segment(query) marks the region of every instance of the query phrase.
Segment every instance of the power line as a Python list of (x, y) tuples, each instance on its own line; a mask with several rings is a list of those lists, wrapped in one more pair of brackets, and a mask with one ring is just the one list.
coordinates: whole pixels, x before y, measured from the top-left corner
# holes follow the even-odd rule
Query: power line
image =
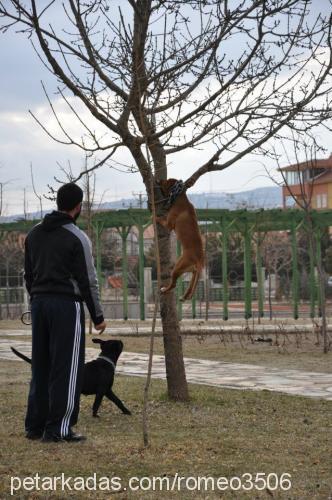
[(139, 208), (143, 208), (143, 204), (146, 200), (146, 198), (143, 199), (143, 197), (146, 197), (146, 194), (143, 192), (132, 192), (132, 194), (136, 199), (138, 196), (138, 202)]

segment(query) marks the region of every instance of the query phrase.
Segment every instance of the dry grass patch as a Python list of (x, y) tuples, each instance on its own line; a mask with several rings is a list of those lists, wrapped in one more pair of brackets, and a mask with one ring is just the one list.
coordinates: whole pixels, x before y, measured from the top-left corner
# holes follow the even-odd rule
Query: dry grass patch
[[(183, 335), (183, 346), (184, 356), (188, 357), (229, 362), (260, 365), (284, 369), (293, 369), (316, 372), (332, 373), (332, 351), (326, 354), (322, 353), (322, 342), (318, 346), (316, 336), (310, 333), (294, 335), (290, 333), (286, 338), (281, 335), (277, 338), (274, 334), (268, 335), (273, 341), (272, 345), (265, 343), (252, 342), (252, 338), (260, 337), (259, 333), (254, 334), (251, 338), (234, 334), (220, 335), (222, 334), (208, 335), (203, 334)], [(103, 334), (103, 339), (114, 338), (122, 338), (127, 352), (149, 353), (149, 338), (135, 334), (134, 325), (145, 326), (148, 332), (151, 326), (149, 322), (126, 322), (117, 320), (109, 322), (112, 334)], [(30, 337), (25, 335), (19, 336), (6, 335), (6, 333), (12, 334), (14, 330), (23, 330), (31, 333), (31, 327), (23, 325), (20, 321), (8, 320), (1, 320), (0, 325), (0, 340), (12, 338), (13, 340), (30, 341)], [(155, 340), (155, 354), (164, 355), (163, 340), (159, 335)], [(87, 347), (96, 347), (91, 341), (92, 337), (98, 335), (95, 331), (92, 336), (86, 335)], [(130, 335), (119, 335), (123, 326), (133, 329)], [(190, 323), (186, 324), (181, 326), (189, 329)], [(208, 324), (217, 325), (216, 321), (212, 321)]]
[[(93, 419), (91, 415), (92, 398), (82, 398), (79, 430), (88, 436), (87, 442), (76, 444), (45, 444), (24, 439), (23, 424), (30, 368), (21, 362), (2, 362), (0, 369), (0, 393), (2, 408), (0, 432), (1, 440), (1, 469), (2, 477), (0, 498), (9, 499), (9, 476), (31, 476), (37, 472), (42, 476), (55, 476), (63, 473), (67, 476), (91, 476), (95, 471), (99, 476), (121, 476), (124, 486), (130, 476), (172, 476), (177, 472), (182, 476), (240, 476), (246, 472), (290, 473), (292, 477), (292, 490), (286, 493), (272, 492), (273, 498), (301, 499), (327, 499), (332, 492), (332, 425), (331, 418), (332, 402), (299, 397), (292, 397), (269, 392), (235, 391), (191, 385), (191, 403), (183, 404), (166, 401), (164, 381), (152, 381), (150, 412), (151, 446), (147, 449), (142, 448), (141, 412), (144, 379), (117, 376), (114, 389), (133, 412), (133, 417), (124, 416), (108, 401), (103, 402), (100, 412), (101, 419)], [(163, 493), (135, 493), (123, 492), (113, 496), (117, 498), (157, 499), (162, 498), (220, 498), (220, 494), (181, 491), (177, 494)], [(267, 491), (252, 493), (226, 492), (221, 498), (272, 498)], [(108, 494), (90, 492), (80, 493), (66, 492), (70, 498), (109, 498)], [(65, 498), (62, 492), (48, 496), (40, 492), (35, 492), (20, 498)]]
[[(300, 343), (294, 335), (289, 335), (284, 344), (281, 338), (278, 346), (275, 342), (275, 335), (270, 335), (273, 340), (272, 346), (266, 343), (256, 343), (245, 337), (240, 341), (239, 336), (235, 334), (222, 337), (221, 335), (205, 335), (183, 335), (183, 351), (185, 357), (248, 364), (254, 364), (284, 369), (292, 369), (316, 372), (332, 373), (332, 350), (325, 355), (322, 351), (322, 345), (316, 345), (316, 338), (309, 334), (303, 335)], [(102, 338), (106, 339), (113, 338), (121, 338), (124, 343), (124, 349), (128, 352), (148, 353), (149, 347), (149, 338), (136, 335), (124, 336), (118, 335), (115, 325), (112, 334), (103, 334)], [(30, 342), (30, 337), (25, 335), (9, 336), (5, 332), (12, 333), (15, 328), (2, 328), (4, 322), (0, 322), (0, 339), (10, 339)], [(156, 337), (154, 353), (164, 355), (163, 341), (161, 337)], [(88, 347), (96, 347), (91, 340), (96, 334), (86, 336), (86, 343)], [(31, 332), (31, 327), (25, 327), (26, 332)], [(23, 330), (18, 324), (17, 328)], [(255, 337), (259, 337), (258, 333)]]

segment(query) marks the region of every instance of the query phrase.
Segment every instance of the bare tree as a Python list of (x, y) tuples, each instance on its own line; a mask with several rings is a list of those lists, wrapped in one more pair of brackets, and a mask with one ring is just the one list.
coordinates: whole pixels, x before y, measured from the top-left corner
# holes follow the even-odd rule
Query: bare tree
[(2, 215), (3, 207), (3, 185), (4, 185), (2, 181), (0, 184), (0, 216)]
[(265, 234), (260, 243), (264, 263), (268, 278), (268, 293), (269, 315), (271, 321), (273, 316), (272, 303), (272, 286), (271, 275), (274, 274), (275, 278), (275, 285), (276, 297), (278, 294), (280, 287), (278, 283), (278, 278), (281, 273), (285, 273), (288, 276), (291, 271), (292, 256), (291, 253), (291, 246), (288, 238), (286, 234), (277, 234), (274, 232)]
[(85, 174), (83, 178), (84, 203), (83, 206), (83, 215), (86, 220), (87, 224), (87, 233), (91, 241), (93, 240), (92, 219), (92, 214), (93, 206), (95, 202), (96, 186), (96, 173), (88, 173), (88, 160), (85, 156), (84, 168)]
[(26, 191), (26, 187), (24, 187), (23, 190), (23, 220), (25, 220), (25, 222), (28, 218), (28, 204)]
[(33, 168), (32, 161), (30, 164), (30, 165), (31, 184), (32, 184), (33, 191), (35, 195), (39, 202), (40, 213), (40, 217), (42, 220), (43, 214), (43, 206), (42, 199), (43, 199), (42, 195), (38, 194), (38, 192), (37, 192), (34, 179)]
[[(4, 187), (12, 181), (10, 180), (6, 181), (0, 181), (0, 218), (3, 214), (4, 206)], [(0, 165), (0, 169), (2, 166), (3, 165)]]
[[(58, 90), (84, 134), (79, 140), (65, 128), (46, 90), (46, 95), (61, 135), (56, 136), (35, 118), (49, 135), (62, 144), (75, 145), (92, 155), (99, 155), (90, 170), (94, 170), (105, 164), (122, 169), (121, 154), (124, 148), (130, 151), (135, 165), (128, 168), (139, 170), (151, 203), (150, 180), (167, 179), (167, 166), (173, 155), (195, 148), (204, 149), (206, 160), (202, 165), (193, 165), (194, 174), (184, 183), (188, 189), (206, 172), (223, 170), (252, 152), (271, 156), (270, 139), (287, 138), (289, 130), (296, 130), (300, 136), (313, 136), (313, 129), (319, 124), (326, 126), (331, 109), (329, 76), (331, 72), (331, 3), (327, 0), (325, 12), (316, 16), (310, 11), (310, 0), (243, 0), (235, 3), (224, 0), (134, 0), (109, 2), (105, 0), (70, 0), (65, 3), (53, 0), (39, 8), (35, 0), (0, 0), (1, 31), (15, 28), (29, 37), (45, 65), (57, 78), (60, 84)], [(174, 293), (161, 297), (160, 309), (163, 327), (168, 389), (170, 398), (185, 400), (188, 396)], [(164, 228), (158, 226), (163, 284), (170, 275), (170, 236)], [(79, 112), (78, 102), (82, 103), (99, 124), (97, 128)], [(161, 194), (156, 193), (157, 212), (162, 212)], [(150, 151), (151, 165), (148, 159), (145, 147)], [(64, 14), (59, 22), (60, 8)]]
[[(317, 173), (315, 170), (317, 160), (315, 144), (301, 146), (295, 136), (293, 138), (293, 149), (295, 157), (294, 172), (297, 177), (299, 190), (295, 190), (289, 182), (279, 163), (279, 170), (282, 176), (284, 185), (286, 186), (289, 194), (293, 199), (296, 205), (299, 209), (303, 210), (306, 224), (304, 228), (311, 255), (314, 256), (314, 261), (317, 267), (318, 279), (318, 287), (320, 295), (320, 312), (322, 320), (321, 329), (323, 340), (323, 350), (325, 354), (330, 350), (332, 343), (328, 331), (326, 309), (326, 275), (321, 254), (322, 253), (317, 251), (317, 246), (315, 226), (312, 210), (312, 200)], [(301, 152), (305, 156), (305, 160), (300, 162), (300, 156)], [(286, 157), (289, 158), (287, 151), (285, 151)]]
[[(24, 262), (24, 237), (16, 232), (2, 232), (0, 236), (0, 286), (2, 289), (0, 301), (6, 304), (6, 310), (7, 318), (11, 317), (10, 311), (11, 295), (11, 287), (13, 290), (13, 294), (17, 293), (17, 288), (23, 284), (23, 271), (22, 273)], [(2, 311), (0, 311), (0, 318), (2, 314)]]

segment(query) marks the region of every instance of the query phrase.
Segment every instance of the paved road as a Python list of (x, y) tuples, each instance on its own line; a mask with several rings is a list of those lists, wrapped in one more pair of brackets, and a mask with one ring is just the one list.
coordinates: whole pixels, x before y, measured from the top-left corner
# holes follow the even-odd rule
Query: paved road
[[(275, 368), (246, 364), (229, 363), (189, 358), (185, 358), (186, 373), (188, 381), (192, 383), (234, 389), (269, 390), (288, 394), (319, 398), (332, 401), (332, 374), (298, 371), (300, 370), (283, 370)], [(146, 376), (148, 356), (144, 354), (129, 352), (123, 352), (117, 366), (117, 372), (125, 375), (142, 377)], [(31, 351), (31, 345), (29, 341), (16, 340), (10, 334), (4, 338), (0, 339), (0, 360), (19, 360), (10, 350), (10, 345), (29, 356)], [(166, 379), (164, 357), (156, 354), (153, 360), (153, 378)], [(98, 352), (96, 348), (86, 348), (86, 360), (94, 359)]]

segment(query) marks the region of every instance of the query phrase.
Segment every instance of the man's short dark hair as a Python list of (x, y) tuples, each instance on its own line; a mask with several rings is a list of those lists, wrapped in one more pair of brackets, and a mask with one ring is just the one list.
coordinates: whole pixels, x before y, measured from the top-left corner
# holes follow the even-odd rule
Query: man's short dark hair
[(83, 198), (83, 191), (79, 186), (74, 183), (68, 183), (61, 186), (57, 192), (57, 204), (58, 210), (69, 211), (76, 207), (80, 203), (82, 202)]

